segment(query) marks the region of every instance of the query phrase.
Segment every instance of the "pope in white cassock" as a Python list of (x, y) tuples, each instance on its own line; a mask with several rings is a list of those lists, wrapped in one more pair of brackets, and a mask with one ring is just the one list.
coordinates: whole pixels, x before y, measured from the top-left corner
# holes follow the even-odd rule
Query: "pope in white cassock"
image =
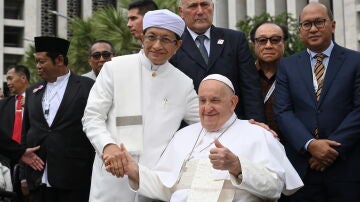
[[(177, 132), (169, 144), (155, 168), (151, 169), (145, 165), (135, 162), (122, 144), (121, 149), (123, 153), (122, 163), (124, 167), (124, 172), (129, 178), (130, 186), (139, 193), (146, 196), (166, 201), (179, 202), (198, 202), (202, 201), (211, 202), (231, 202), (276, 201), (282, 193), (289, 195), (297, 191), (303, 184), (299, 176), (287, 158), (283, 146), (268, 131), (245, 120), (240, 120), (236, 118), (234, 110), (239, 98), (234, 94), (234, 89), (230, 80), (218, 74), (211, 74), (201, 82), (199, 89), (199, 111), (201, 122), (189, 126)], [(108, 160), (104, 155), (107, 171), (111, 170), (113, 164), (107, 164)]]
[[(185, 27), (183, 20), (177, 15), (167, 10), (158, 10), (145, 13), (143, 21), (144, 37), (142, 50), (137, 54), (115, 57), (110, 61), (105, 63), (90, 93), (82, 121), (84, 130), (95, 149), (97, 154), (94, 160), (89, 201), (114, 202), (132, 202), (138, 199), (136, 194), (130, 190), (127, 178), (116, 178), (123, 175), (122, 170), (117, 168), (122, 166), (120, 157), (121, 151), (119, 146), (122, 142), (134, 158), (151, 169), (159, 159), (166, 146), (179, 127), (182, 119), (191, 124), (199, 121), (197, 96), (193, 86), (192, 80), (169, 63), (168, 60), (183, 43), (180, 39)], [(111, 170), (115, 176), (105, 170), (102, 155), (107, 155), (112, 166)], [(141, 202), (145, 199), (141, 197)]]

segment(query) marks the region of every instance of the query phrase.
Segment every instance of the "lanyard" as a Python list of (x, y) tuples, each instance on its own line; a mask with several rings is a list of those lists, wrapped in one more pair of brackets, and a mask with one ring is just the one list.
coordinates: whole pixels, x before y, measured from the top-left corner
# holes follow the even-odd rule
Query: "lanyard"
[(273, 92), (275, 88), (276, 82), (276, 80), (275, 80), (270, 88), (267, 93), (264, 99), (264, 103), (266, 103), (268, 99), (269, 99)]

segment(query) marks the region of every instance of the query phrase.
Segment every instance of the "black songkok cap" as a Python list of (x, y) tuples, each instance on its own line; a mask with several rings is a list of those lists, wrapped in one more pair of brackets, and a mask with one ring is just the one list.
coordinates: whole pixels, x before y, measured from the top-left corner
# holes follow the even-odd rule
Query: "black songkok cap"
[(64, 56), (68, 55), (67, 54), (70, 43), (70, 42), (64, 39), (56, 37), (41, 36), (39, 37), (35, 37), (35, 52), (51, 52), (60, 53)]

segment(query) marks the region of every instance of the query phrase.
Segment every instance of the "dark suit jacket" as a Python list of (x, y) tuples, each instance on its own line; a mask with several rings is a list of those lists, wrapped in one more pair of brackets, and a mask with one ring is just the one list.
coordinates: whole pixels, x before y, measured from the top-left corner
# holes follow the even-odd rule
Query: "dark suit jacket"
[[(86, 104), (89, 92), (94, 82), (93, 80), (88, 78), (79, 76), (71, 73), (63, 98), (53, 122), (51, 126), (49, 127), (43, 114), (42, 102), (47, 82), (40, 82), (29, 87), (26, 92), (25, 108), (23, 122), (23, 140), (25, 140), (28, 147), (41, 146), (40, 150), (37, 153), (47, 165), (48, 179), (53, 188), (70, 189), (79, 189), (90, 188), (91, 173), (94, 154), (94, 150), (82, 129), (82, 123), (81, 121)], [(42, 172), (35, 171), (28, 166), (26, 169), (26, 175), (30, 188), (34, 188), (38, 186), (41, 181)], [(39, 88), (42, 84), (43, 88)]]
[(239, 118), (247, 119), (252, 118), (258, 121), (264, 122), (264, 108), (258, 74), (254, 65), (245, 36), (243, 32), (227, 29), (219, 28), (212, 26), (210, 33), (210, 52), (208, 66), (202, 57), (200, 52), (186, 27), (182, 36), (183, 44), (173, 57), (169, 60), (172, 64), (183, 72), (193, 80), (195, 89), (197, 92), (201, 80), (210, 74), (221, 74), (229, 78), (233, 83), (236, 93), (239, 97), (239, 102), (235, 111)]
[(346, 49), (335, 44), (331, 54), (325, 76), (324, 85), (319, 102), (316, 101), (315, 91), (313, 85), (313, 80), (309, 54), (305, 51), (293, 55), (287, 58), (281, 59), (277, 75), (277, 84), (275, 92), (275, 109), (276, 119), (283, 136), (288, 143), (285, 147), (289, 158), (298, 172), (303, 178), (309, 166), (308, 161), (310, 155), (304, 151), (304, 147), (307, 141), (313, 138), (312, 134), (316, 127), (319, 129), (319, 138), (333, 140), (341, 143), (341, 146), (334, 148), (339, 152), (340, 156), (330, 167), (325, 170), (325, 174), (331, 179), (335, 178), (346, 181), (360, 181), (360, 105), (360, 53)]
[(25, 151), (25, 146), (19, 144), (11, 139), (8, 134), (5, 133), (1, 127), (0, 130), (0, 154), (10, 159), (14, 162), (18, 162)]
[(15, 115), (15, 103), (16, 101), (15, 96), (10, 96), (1, 100), (0, 109), (0, 121), (1, 125), (0, 126), (4, 132), (7, 136), (12, 137), (14, 123)]

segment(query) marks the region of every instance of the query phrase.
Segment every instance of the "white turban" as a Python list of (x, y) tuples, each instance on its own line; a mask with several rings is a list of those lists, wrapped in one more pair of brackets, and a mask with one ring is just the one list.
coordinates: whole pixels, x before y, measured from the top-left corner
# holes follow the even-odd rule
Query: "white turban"
[(221, 82), (225, 84), (230, 88), (231, 88), (233, 92), (235, 92), (232, 82), (226, 77), (222, 75), (218, 74), (211, 74), (209, 75), (202, 80), (202, 81), (209, 80), (216, 80)]
[(185, 28), (185, 24), (182, 18), (176, 14), (166, 9), (162, 9), (160, 10), (149, 11), (144, 15), (143, 22), (143, 30), (144, 30), (150, 27), (153, 27), (166, 29), (171, 31), (178, 35), (180, 38)]

